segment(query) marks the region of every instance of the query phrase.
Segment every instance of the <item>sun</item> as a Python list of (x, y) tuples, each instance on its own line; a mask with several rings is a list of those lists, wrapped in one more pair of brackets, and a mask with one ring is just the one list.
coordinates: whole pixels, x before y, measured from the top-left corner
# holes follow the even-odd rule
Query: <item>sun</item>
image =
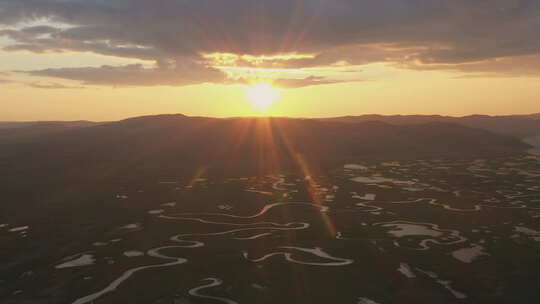
[(280, 94), (279, 90), (275, 88), (271, 85), (267, 83), (259, 83), (248, 86), (245, 88), (246, 98), (253, 106), (253, 107), (262, 112), (266, 112), (273, 104), (276, 100), (280, 98)]

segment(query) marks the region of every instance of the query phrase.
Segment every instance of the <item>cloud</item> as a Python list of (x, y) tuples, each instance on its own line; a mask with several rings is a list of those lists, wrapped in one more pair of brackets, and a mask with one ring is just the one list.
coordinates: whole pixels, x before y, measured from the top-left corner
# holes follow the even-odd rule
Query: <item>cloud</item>
[(251, 79), (245, 78), (240, 78), (232, 80), (228, 80), (227, 84), (228, 83), (235, 84), (245, 84), (249, 85), (254, 83), (263, 82), (271, 82), (273, 86), (281, 88), (297, 88), (313, 86), (318, 85), (324, 85), (349, 82), (365, 81), (363, 80), (341, 80), (329, 79), (322, 76), (318, 76), (312, 75), (304, 78), (277, 78), (273, 79), (255, 78)]
[(0, 30), (0, 36), (4, 35), (16, 41), (16, 43), (4, 47), (4, 51), (27, 51), (36, 53), (65, 52), (90, 52), (105, 55), (146, 60), (156, 60), (161, 57), (159, 53), (154, 48), (130, 44), (126, 42), (115, 42), (104, 40), (69, 39), (62, 37), (64, 31), (70, 31), (47, 26), (34, 26), (24, 28), (17, 30), (10, 29)]
[[(81, 89), (85, 87), (79, 86), (73, 86), (52, 82), (31, 82), (25, 81), (15, 80), (4, 78), (0, 78), (0, 84), (13, 84), (22, 85), (34, 88), (47, 89)], [(0, 72), (0, 77), (4, 76), (8, 76), (9, 74), (5, 72)]]
[(164, 67), (166, 66), (147, 68), (139, 64), (119, 66), (86, 67), (78, 68), (61, 68), (29, 71), (24, 72), (34, 76), (59, 78), (79, 81), (87, 85), (133, 86), (155, 86), (162, 85), (179, 86), (210, 82), (222, 82), (225, 78), (225, 74), (217, 70), (199, 65), (188, 61), (183, 66), (179, 65)]
[(477, 78), (500, 77), (536, 77), (540, 76), (540, 55), (534, 55), (502, 57), (491, 60), (482, 60), (475, 62), (471, 62), (452, 64), (424, 64), (417, 62), (409, 62), (405, 63), (401, 67), (420, 70), (447, 70), (462, 74), (455, 78)]
[(336, 80), (328, 79), (324, 77), (316, 76), (309, 76), (309, 77), (298, 79), (277, 79), (274, 83), (277, 87), (288, 88), (297, 88), (318, 85), (331, 84), (347, 82), (353, 82), (349, 80)]
[(70, 86), (57, 83), (47, 83), (33, 82), (31, 83), (22, 83), (28, 86), (33, 88), (46, 89), (82, 89), (85, 87), (79, 86)]
[(11, 84), (15, 82), (11, 79), (5, 78), (9, 76), (9, 73), (1, 71), (0, 72), (0, 84)]
[[(0, 35), (8, 36), (13, 42), (4, 49), (8, 51), (53, 52), (91, 52), (100, 54), (155, 61), (157, 67), (150, 69), (130, 66), (45, 70), (31, 73), (77, 80), (93, 84), (132, 85), (185, 84), (222, 81), (224, 76), (212, 68), (212, 62), (204, 59), (204, 54), (221, 53), (247, 55), (310, 54), (302, 58), (276, 58), (258, 63), (239, 61), (235, 64), (297, 69), (311, 67), (355, 65), (383, 62), (410, 69), (438, 69), (459, 71), (465, 73), (482, 73), (487, 69), (494, 75), (505, 75), (507, 66), (503, 62), (509, 60), (523, 60), (523, 69), (514, 69), (513, 75), (540, 75), (540, 67), (528, 61), (540, 55), (540, 1), (536, 0), (385, 0), (369, 1), (347, 0), (158, 0), (159, 4), (146, 0), (0, 0), (0, 24), (12, 28), (0, 31)], [(20, 28), (21, 23), (47, 19), (53, 24), (64, 24), (70, 27), (40, 26)], [(167, 65), (188, 65), (190, 69), (162, 68), (163, 62)], [(288, 81), (300, 83), (318, 82), (312, 79)], [(154, 79), (135, 79), (139, 76)]]
[(39, 26), (34, 26), (26, 27), (20, 30), (22, 33), (26, 33), (34, 35), (48, 34), (52, 34), (53, 33), (58, 32), (58, 28), (57, 28), (50, 26), (45, 25), (41, 25)]

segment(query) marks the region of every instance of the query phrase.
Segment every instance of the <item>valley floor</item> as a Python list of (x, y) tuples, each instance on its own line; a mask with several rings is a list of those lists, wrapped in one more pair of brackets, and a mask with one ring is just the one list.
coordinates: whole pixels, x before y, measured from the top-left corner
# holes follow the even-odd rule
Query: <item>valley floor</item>
[(186, 182), (170, 178), (141, 182), (118, 182), (113, 192), (103, 192), (108, 203), (66, 208), (60, 217), (51, 222), (15, 222), (3, 218), (0, 227), (1, 255), (5, 262), (0, 267), (0, 303), (11, 303), (295, 303), (538, 303), (540, 299), (536, 284), (540, 278), (540, 165), (536, 156), (450, 161), (446, 160), (345, 164), (342, 168), (316, 173), (271, 175), (262, 177), (224, 178), (204, 176)]

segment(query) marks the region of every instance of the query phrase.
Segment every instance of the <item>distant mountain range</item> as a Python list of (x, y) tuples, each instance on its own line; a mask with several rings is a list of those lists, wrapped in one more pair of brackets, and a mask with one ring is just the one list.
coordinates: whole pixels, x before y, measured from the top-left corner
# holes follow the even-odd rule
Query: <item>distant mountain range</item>
[(521, 138), (540, 135), (540, 114), (532, 114), (528, 115), (491, 116), (483, 115), (474, 115), (461, 117), (457, 117), (433, 115), (394, 115), (390, 116), (374, 115), (348, 116), (323, 119), (321, 121), (331, 121), (338, 122), (355, 123), (371, 121), (378, 121), (396, 125), (420, 124), (434, 122), (441, 122), (452, 123), (474, 128), (482, 129), (497, 133), (515, 136)]
[(93, 126), (98, 125), (103, 123), (90, 122), (88, 121), (69, 121), (65, 122), (61, 121), (47, 121), (45, 122), (0, 122), (0, 140), (4, 140), (15, 139), (19, 140), (25, 138), (30, 138), (68, 130)]
[[(374, 114), (354, 116), (347, 116), (317, 119), (312, 119), (327, 122), (355, 123), (370, 122), (382, 122), (394, 125), (400, 125), (423, 124), (436, 122), (440, 122), (456, 124), (472, 128), (482, 129), (493, 132), (522, 138), (534, 136), (540, 136), (540, 113), (535, 114), (497, 116), (479, 115), (474, 115), (458, 117), (435, 115), (380, 115)], [(64, 131), (71, 129), (87, 127), (105, 124), (110, 122), (74, 121), (46, 121), (24, 122), (0, 122), (0, 139), (29, 137)], [(163, 117), (159, 115), (154, 118)]]
[[(83, 171), (108, 170), (112, 168), (126, 172), (140, 172), (162, 174), (166, 172), (173, 174), (196, 170), (202, 167), (225, 172), (249, 172), (266, 171), (298, 165), (300, 157), (313, 164), (333, 166), (347, 161), (380, 159), (457, 158), (514, 154), (521, 153), (530, 146), (516, 138), (445, 121), (449, 119), (417, 116), (367, 116), (326, 119), (260, 118), (234, 118), (226, 119), (195, 117), (180, 115), (159, 115), (141, 117), (106, 123), (76, 122), (41, 122), (0, 130), (0, 164), (5, 168), (15, 163), (19, 171), (28, 168), (37, 170), (47, 168), (65, 173), (71, 171), (76, 175)], [(473, 117), (458, 119), (467, 122), (474, 121)], [(525, 119), (535, 122), (537, 120), (526, 118), (511, 118), (517, 120)], [(485, 122), (488, 118), (478, 117), (479, 121)], [(493, 118), (501, 122), (507, 118)]]

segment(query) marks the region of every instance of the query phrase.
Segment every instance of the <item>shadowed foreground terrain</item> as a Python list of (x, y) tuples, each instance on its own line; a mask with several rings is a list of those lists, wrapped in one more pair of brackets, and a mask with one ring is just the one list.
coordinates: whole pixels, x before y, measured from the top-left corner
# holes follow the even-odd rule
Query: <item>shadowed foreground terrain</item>
[(514, 137), (446, 122), (433, 122), (400, 125), (377, 121), (355, 123), (317, 120), (245, 118), (220, 119), (165, 115), (98, 124), (91, 123), (33, 124), (0, 130), (0, 158), (2, 202), (0, 216), (0, 260), (0, 302), (5, 303), (402, 303), (534, 303), (540, 300), (535, 283), (540, 279), (540, 164), (537, 156), (526, 153), (537, 141), (527, 139), (528, 145)]

